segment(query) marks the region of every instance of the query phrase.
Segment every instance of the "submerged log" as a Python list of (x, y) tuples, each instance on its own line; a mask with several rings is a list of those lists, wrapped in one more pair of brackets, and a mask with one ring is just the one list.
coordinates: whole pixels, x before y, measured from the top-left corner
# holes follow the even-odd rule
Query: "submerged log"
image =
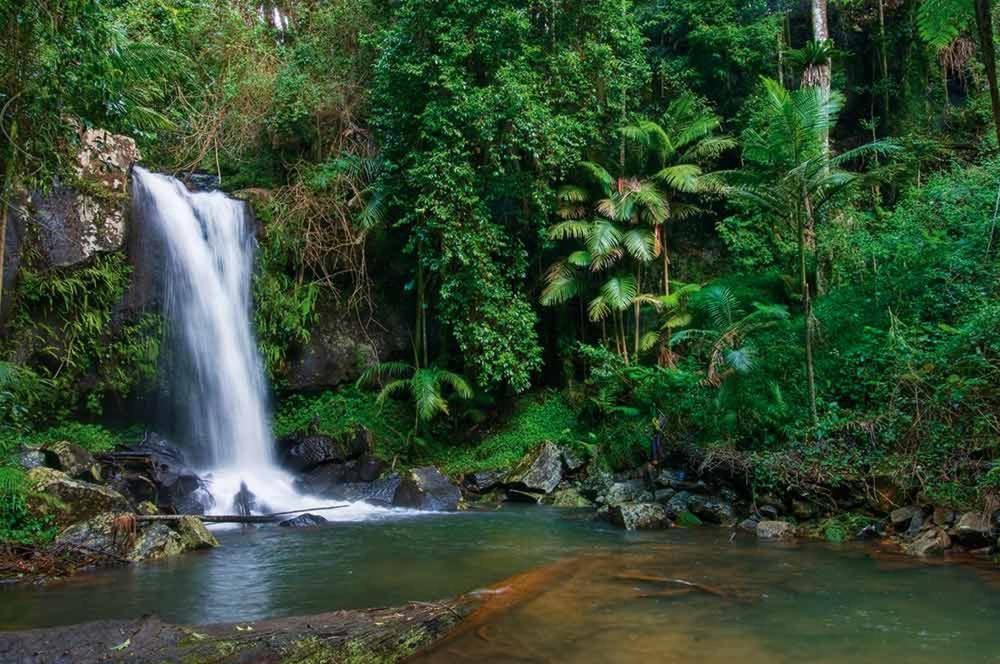
[(265, 515), (136, 515), (136, 520), (140, 522), (169, 522), (178, 521), (189, 516), (194, 516), (205, 523), (231, 523), (248, 524), (271, 523), (285, 516), (346, 508), (347, 505), (332, 506), (274, 513)]

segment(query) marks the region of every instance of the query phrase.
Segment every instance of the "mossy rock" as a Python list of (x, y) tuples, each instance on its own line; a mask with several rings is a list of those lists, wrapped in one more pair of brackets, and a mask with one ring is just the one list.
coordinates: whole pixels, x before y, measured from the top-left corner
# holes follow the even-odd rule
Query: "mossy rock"
[(27, 477), (31, 491), (27, 499), (29, 510), (37, 517), (51, 516), (53, 525), (63, 527), (90, 519), (105, 512), (123, 512), (129, 510), (128, 500), (121, 494), (107, 487), (92, 483), (73, 479), (64, 473), (50, 468), (35, 468), (28, 472)]

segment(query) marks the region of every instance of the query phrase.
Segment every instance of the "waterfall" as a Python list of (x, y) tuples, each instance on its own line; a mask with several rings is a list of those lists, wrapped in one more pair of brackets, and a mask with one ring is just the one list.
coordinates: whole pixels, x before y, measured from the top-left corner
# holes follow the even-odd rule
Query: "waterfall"
[(153, 234), (163, 258), (162, 305), (166, 325), (165, 350), (172, 361), (166, 377), (172, 427), (184, 437), (207, 473), (218, 511), (229, 512), (243, 482), (257, 495), (257, 511), (295, 509), (303, 504), (288, 474), (278, 467), (270, 428), (266, 380), (253, 333), (251, 291), (255, 244), (252, 219), (246, 204), (218, 192), (192, 193), (174, 178), (134, 168), (134, 206), (148, 232)]

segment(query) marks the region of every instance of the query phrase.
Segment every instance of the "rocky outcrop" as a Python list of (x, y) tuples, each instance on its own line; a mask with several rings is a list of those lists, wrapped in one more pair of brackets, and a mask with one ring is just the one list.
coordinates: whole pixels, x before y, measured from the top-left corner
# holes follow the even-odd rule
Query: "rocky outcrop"
[(665, 509), (661, 505), (654, 503), (626, 503), (611, 507), (609, 513), (611, 521), (627, 530), (639, 530), (662, 529), (670, 526), (670, 521)]
[(504, 484), (510, 489), (532, 493), (549, 494), (558, 487), (563, 478), (563, 468), (562, 453), (558, 446), (550, 442), (543, 442), (525, 456), (505, 479)]
[(399, 507), (431, 511), (454, 511), (458, 509), (461, 498), (461, 493), (458, 487), (434, 467), (423, 467), (411, 470), (403, 475), (393, 498), (393, 505)]
[(542, 502), (555, 507), (570, 508), (583, 508), (592, 507), (592, 503), (580, 493), (578, 489), (574, 487), (570, 487), (563, 489), (559, 489), (544, 498)]
[(35, 468), (28, 472), (28, 478), (32, 491), (28, 499), (28, 507), (33, 514), (42, 517), (50, 517), (52, 525), (63, 527), (85, 520), (106, 512), (125, 511), (129, 509), (129, 502), (123, 495), (108, 487), (80, 480), (73, 479), (64, 473), (50, 468)]
[(138, 446), (101, 456), (103, 471), (109, 485), (122, 493), (131, 496), (134, 502), (151, 501), (162, 511), (180, 514), (203, 514), (214, 505), (214, 501), (203, 479), (188, 465), (184, 453), (168, 440), (154, 433), (149, 433)]
[(85, 549), (97, 553), (102, 553), (124, 561), (137, 563), (172, 557), (186, 552), (217, 547), (219, 543), (198, 518), (192, 516), (183, 518), (169, 525), (159, 522), (139, 525), (133, 534), (116, 527), (116, 523), (123, 515), (118, 513), (108, 512), (72, 525), (62, 531), (55, 540), (55, 544)]
[(43, 267), (64, 267), (80, 264), (100, 253), (117, 251), (123, 248), (126, 235), (126, 217), (129, 203), (127, 194), (130, 168), (141, 157), (133, 139), (96, 128), (81, 128), (77, 125), (80, 145), (74, 157), (75, 184), (58, 184), (45, 194), (37, 192), (30, 197), (29, 210), (38, 227), (37, 240)]
[(652, 492), (648, 489), (648, 485), (642, 480), (628, 480), (614, 483), (610, 485), (602, 496), (598, 497), (597, 502), (612, 507), (626, 503), (632, 503), (653, 502), (654, 496)]

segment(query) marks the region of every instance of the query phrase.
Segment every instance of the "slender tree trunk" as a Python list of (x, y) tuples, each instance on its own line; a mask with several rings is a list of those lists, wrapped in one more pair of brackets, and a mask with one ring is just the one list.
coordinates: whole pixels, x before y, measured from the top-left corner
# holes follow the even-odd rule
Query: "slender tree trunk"
[(887, 42), (885, 24), (885, 13), (884, 0), (878, 0), (880, 49), (882, 73), (883, 101), (883, 108), (885, 125), (884, 130), (888, 132), (888, 124), (890, 116), (890, 104), (889, 75), (887, 51)]
[(811, 217), (811, 211), (808, 211), (808, 197), (803, 190), (803, 201), (796, 209), (798, 233), (798, 241), (801, 295), (805, 319), (804, 330), (805, 353), (811, 424), (814, 429), (818, 426), (818, 418), (813, 349), (813, 335), (812, 304), (808, 276), (806, 240), (806, 225), (800, 205), (806, 206), (808, 212), (807, 216)]
[[(813, 38), (816, 43), (820, 44), (829, 41), (827, 0), (811, 0), (811, 11)], [(819, 66), (819, 85), (824, 103), (830, 99), (832, 81), (831, 62), (828, 60)], [(829, 132), (824, 130), (824, 142), (829, 153)]]
[(777, 34), (777, 79), (782, 86), (786, 86), (784, 71), (784, 52), (785, 48), (784, 39), (784, 19)]
[(1000, 146), (1000, 89), (998, 89), (996, 59), (993, 33), (991, 0), (974, 0), (976, 23), (979, 35), (981, 51), (989, 85), (993, 118), (998, 141)]
[(17, 166), (16, 161), (16, 150), (17, 124), (12, 121), (8, 132), (11, 142), (11, 154), (5, 166), (4, 181), (3, 188), (0, 192), (0, 205), (2, 209), (0, 213), (0, 312), (2, 310), (4, 291), (4, 274), (6, 241), (10, 204), (14, 197), (13, 193), (15, 182), (14, 174)]
[(640, 356), (640, 338), (641, 316), (641, 303), (638, 298), (638, 294), (642, 292), (642, 265), (640, 262), (637, 268), (636, 290), (637, 296), (633, 302), (634, 316), (634, 338), (633, 353), (637, 363)]

